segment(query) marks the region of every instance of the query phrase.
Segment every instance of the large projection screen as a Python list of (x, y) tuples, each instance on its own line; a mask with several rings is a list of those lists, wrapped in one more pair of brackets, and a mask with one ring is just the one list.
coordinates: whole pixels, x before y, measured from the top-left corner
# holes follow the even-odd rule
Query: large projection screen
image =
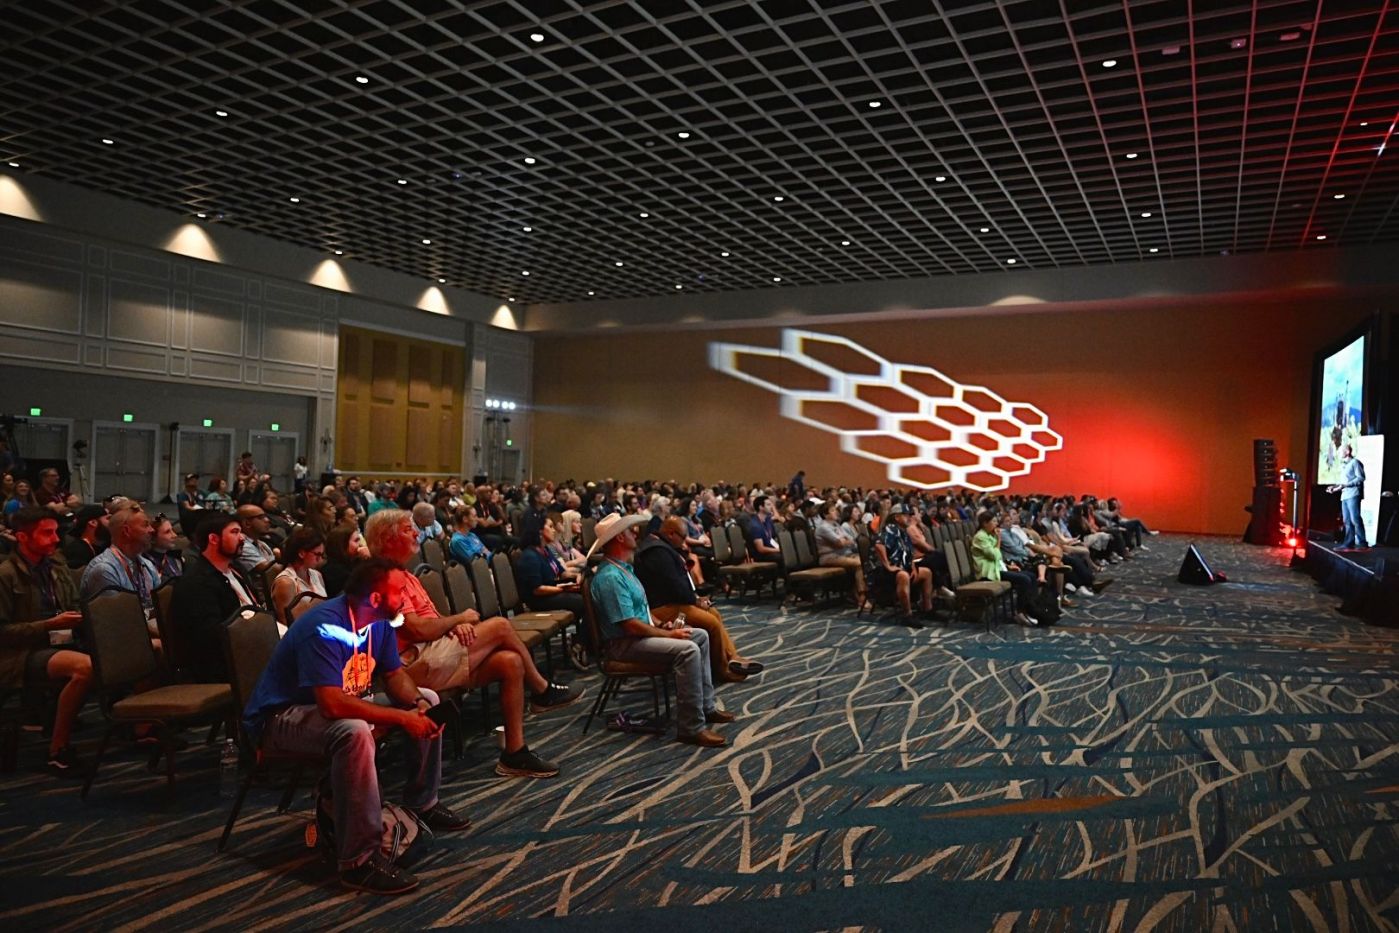
[(1340, 450), (1347, 444), (1354, 445), (1364, 432), (1362, 409), (1366, 337), (1362, 335), (1327, 358), (1323, 363), (1320, 404), (1320, 434), (1318, 438), (1316, 484), (1325, 486), (1340, 482), (1342, 478)]

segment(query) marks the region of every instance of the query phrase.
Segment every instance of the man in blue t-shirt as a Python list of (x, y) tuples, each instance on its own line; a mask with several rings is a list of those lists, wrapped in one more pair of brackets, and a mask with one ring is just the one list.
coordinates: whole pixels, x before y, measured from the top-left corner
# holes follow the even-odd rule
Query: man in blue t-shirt
[[(403, 570), (391, 562), (376, 558), (360, 563), (347, 579), (343, 595), (320, 604), (297, 619), (279, 644), (248, 701), (243, 720), (248, 736), (268, 751), (327, 755), (340, 878), (345, 887), (383, 894), (401, 893), (418, 886), (416, 877), (386, 863), (379, 852), (384, 820), (376, 766), (375, 733), (401, 727), (407, 736), (404, 804), (435, 832), (461, 830), (471, 824), (437, 800), (441, 776), (441, 728), (426, 712), (439, 702), (436, 693), (418, 687), (402, 668), (393, 631), (405, 605)], [(378, 672), (387, 696), (371, 697), (371, 684)]]

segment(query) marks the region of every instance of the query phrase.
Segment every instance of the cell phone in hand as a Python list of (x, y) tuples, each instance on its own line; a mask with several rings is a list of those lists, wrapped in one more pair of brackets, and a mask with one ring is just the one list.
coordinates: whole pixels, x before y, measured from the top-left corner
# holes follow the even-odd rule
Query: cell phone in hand
[(440, 703), (426, 710), (425, 715), (440, 727), (446, 727), (448, 716), (448, 710), (445, 704)]

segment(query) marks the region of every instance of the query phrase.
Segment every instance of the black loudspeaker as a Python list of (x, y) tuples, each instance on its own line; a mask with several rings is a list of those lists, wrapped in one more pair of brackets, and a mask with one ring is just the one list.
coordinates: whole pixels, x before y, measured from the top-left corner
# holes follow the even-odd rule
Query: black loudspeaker
[(1244, 538), (1247, 543), (1262, 545), (1279, 546), (1283, 543), (1284, 536), (1282, 532), (1282, 492), (1279, 486), (1259, 485), (1254, 487), (1250, 522)]
[(1224, 575), (1215, 573), (1211, 571), (1199, 550), (1193, 544), (1188, 546), (1178, 576), (1178, 582), (1193, 585), (1207, 585), (1219, 582), (1226, 582)]

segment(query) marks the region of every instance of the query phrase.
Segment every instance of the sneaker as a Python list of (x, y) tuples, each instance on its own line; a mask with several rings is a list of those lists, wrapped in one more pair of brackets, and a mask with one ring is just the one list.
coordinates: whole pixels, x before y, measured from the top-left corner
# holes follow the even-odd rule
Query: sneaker
[(1023, 626), (1032, 627), (1038, 627), (1039, 622), (1022, 612), (1017, 612), (1014, 617), (1014, 621)]
[(635, 716), (619, 711), (610, 718), (606, 724), (606, 728), (611, 731), (659, 735), (667, 731), (668, 725), (663, 719)]
[(956, 600), (956, 593), (952, 590), (944, 586), (938, 589), (937, 593), (945, 599), (952, 600)]
[(562, 685), (551, 682), (544, 691), (531, 697), (531, 710), (536, 713), (540, 713), (570, 705), (580, 699), (584, 693), (581, 689)]
[(452, 832), (464, 830), (472, 826), (469, 818), (454, 811), (439, 801), (432, 807), (426, 810), (415, 811), (415, 816), (433, 832)]
[(1144, 553), (1150, 551), (1150, 548), (1144, 544), (1139, 544), (1135, 550)]
[(495, 768), (495, 773), (500, 776), (546, 778), (558, 776), (560, 770), (557, 766), (541, 759), (525, 746), (522, 748), (514, 752), (502, 752)]
[(1064, 587), (1066, 592), (1071, 593), (1075, 593), (1078, 591), (1078, 587), (1074, 584), (1070, 582), (1066, 582)]
[(1161, 531), (1157, 530), (1150, 530), (1148, 533), (1153, 536), (1159, 535)]
[(1107, 588), (1114, 582), (1113, 578), (1104, 578), (1102, 579), (1095, 579), (1092, 585), (1092, 589), (1095, 595), (1101, 592)]
[(85, 777), (84, 770), (80, 761), (70, 746), (65, 746), (55, 753), (50, 755), (46, 765), (47, 769), (51, 774), (64, 776), (79, 777)]
[(388, 865), (380, 853), (375, 851), (364, 864), (340, 872), (340, 880), (343, 887), (380, 895), (393, 895), (407, 892), (416, 888), (420, 882), (415, 876), (394, 866)]

